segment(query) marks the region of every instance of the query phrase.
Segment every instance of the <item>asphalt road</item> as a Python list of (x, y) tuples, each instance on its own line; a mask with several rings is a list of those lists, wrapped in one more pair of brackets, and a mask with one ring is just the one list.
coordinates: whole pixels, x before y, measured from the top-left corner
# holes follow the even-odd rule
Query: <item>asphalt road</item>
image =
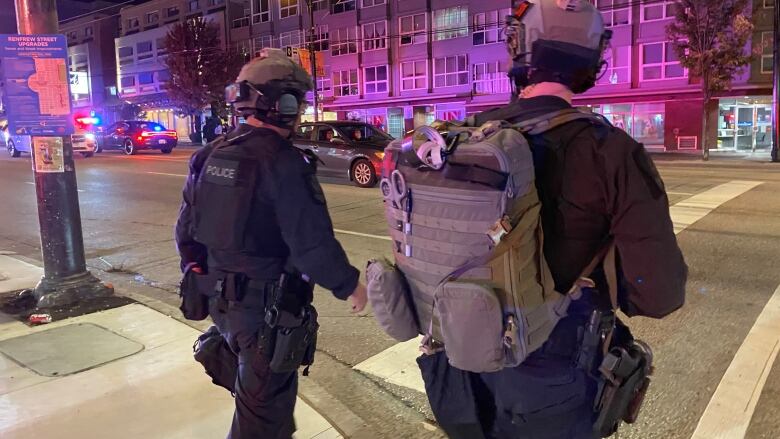
[[(652, 344), (656, 357), (656, 373), (645, 408), (638, 423), (621, 431), (621, 438), (690, 438), (732, 359), (780, 281), (780, 166), (757, 161), (730, 160), (705, 163), (662, 158), (657, 160), (673, 205), (731, 181), (753, 181), (762, 183), (743, 194), (729, 200), (680, 233), (678, 239), (690, 268), (686, 307), (662, 321), (638, 318), (628, 321), (636, 335)], [(130, 291), (172, 304), (176, 303), (175, 290), (179, 279), (178, 260), (172, 236), (190, 149), (181, 149), (166, 157), (155, 151), (128, 157), (110, 151), (89, 159), (76, 158), (82, 219), (88, 264), (98, 275), (115, 283), (120, 291)], [(353, 366), (396, 344), (379, 330), (370, 315), (352, 316), (346, 304), (321, 291), (316, 300), (322, 322), (318, 359), (310, 377), (303, 380), (301, 388), (321, 398), (318, 408), (339, 427), (363, 437), (441, 437), (431, 424), (424, 394), (353, 370)], [(323, 184), (337, 235), (354, 265), (362, 269), (369, 258), (391, 255), (386, 235), (381, 199), (377, 189), (358, 189), (345, 182), (328, 181)], [(0, 159), (0, 249), (40, 260), (35, 189), (28, 156), (13, 160), (3, 153)], [(780, 438), (780, 365), (771, 370), (746, 438)]]

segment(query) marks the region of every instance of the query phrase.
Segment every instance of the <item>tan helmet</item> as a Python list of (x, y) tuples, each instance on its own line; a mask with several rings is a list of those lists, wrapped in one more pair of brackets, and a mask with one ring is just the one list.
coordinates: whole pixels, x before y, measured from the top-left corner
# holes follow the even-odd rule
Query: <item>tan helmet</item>
[(513, 78), (517, 88), (540, 82), (555, 82), (564, 84), (576, 93), (581, 93), (594, 86), (598, 75), (603, 67), (603, 53), (611, 38), (611, 30), (605, 30), (601, 12), (588, 0), (515, 0), (512, 15), (508, 16), (505, 31), (507, 47), (513, 66), (509, 76)]
[(242, 67), (235, 84), (228, 86), (226, 90), (226, 99), (244, 116), (254, 116), (263, 121), (281, 127), (289, 127), (294, 123), (305, 102), (306, 93), (313, 90), (313, 83), (309, 74), (299, 65), (292, 61), (282, 50), (265, 48), (259, 56)]

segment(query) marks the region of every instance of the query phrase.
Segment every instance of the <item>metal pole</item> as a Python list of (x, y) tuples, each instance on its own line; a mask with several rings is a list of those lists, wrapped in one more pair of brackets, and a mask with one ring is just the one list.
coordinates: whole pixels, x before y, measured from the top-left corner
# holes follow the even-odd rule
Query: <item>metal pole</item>
[(774, 7), (774, 20), (773, 31), (774, 39), (773, 43), (774, 45), (773, 54), (774, 58), (773, 67), (773, 127), (774, 131), (773, 136), (773, 143), (771, 151), (771, 159), (774, 163), (780, 161), (780, 157), (777, 156), (780, 149), (780, 2), (776, 1)]
[(314, 10), (313, 8), (314, 4), (314, 0), (307, 0), (307, 5), (309, 10), (310, 26), (309, 50), (310, 62), (312, 73), (312, 77), (314, 85), (313, 97), (314, 109), (314, 121), (318, 122), (319, 104), (318, 89), (317, 78), (316, 57), (314, 41), (315, 33)]
[[(38, 307), (60, 306), (91, 298), (109, 295), (113, 293), (112, 289), (104, 285), (87, 271), (86, 266), (72, 147), (70, 136), (63, 136), (62, 140), (65, 172), (34, 172), (40, 229), (42, 258), (44, 265), (44, 275), (34, 291)], [(16, 0), (16, 14), (19, 34), (56, 34), (58, 30), (58, 20), (55, 0)]]

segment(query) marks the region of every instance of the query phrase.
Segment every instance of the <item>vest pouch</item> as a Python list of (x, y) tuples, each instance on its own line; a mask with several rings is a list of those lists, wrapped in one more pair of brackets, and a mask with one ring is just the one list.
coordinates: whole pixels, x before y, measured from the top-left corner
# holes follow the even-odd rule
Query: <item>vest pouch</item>
[(212, 250), (235, 251), (244, 251), (253, 249), (253, 238), (250, 233), (249, 223), (257, 177), (257, 163), (243, 157), (216, 150), (208, 159), (203, 166), (197, 185), (195, 204), (195, 239)]
[(409, 290), (403, 275), (398, 269), (385, 259), (369, 261), (366, 271), (367, 289), (367, 295), (376, 319), (382, 329), (391, 337), (402, 342), (416, 337), (420, 332), (418, 322), (413, 308)]
[(440, 322), (445, 351), (451, 365), (462, 370), (479, 373), (500, 371), (505, 365), (505, 356), (503, 339), (504, 331), (502, 307), (494, 290), (486, 285), (469, 282), (451, 281), (443, 284), (436, 296), (435, 308), (434, 312)]

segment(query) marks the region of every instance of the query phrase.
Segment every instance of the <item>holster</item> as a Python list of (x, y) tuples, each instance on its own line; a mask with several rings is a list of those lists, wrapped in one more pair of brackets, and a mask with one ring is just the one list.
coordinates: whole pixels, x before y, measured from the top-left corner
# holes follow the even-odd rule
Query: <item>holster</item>
[(179, 294), (181, 299), (180, 309), (184, 317), (189, 320), (200, 321), (205, 319), (209, 314), (209, 297), (215, 294), (215, 287), (217, 283), (217, 276), (208, 273), (204, 274), (199, 274), (189, 268), (184, 274), (180, 284), (180, 290)]
[(317, 319), (317, 311), (311, 304), (313, 297), (313, 284), (298, 274), (283, 274), (276, 286), (272, 295), (266, 307), (265, 325), (258, 337), (260, 341), (259, 349), (269, 353), (271, 371), (278, 373), (293, 372), (303, 365), (307, 366), (303, 373), (308, 376), (308, 367), (313, 363), (319, 325)]
[(620, 422), (632, 423), (636, 421), (650, 383), (650, 377), (653, 370), (652, 363), (653, 357), (651, 349), (643, 342), (636, 340), (627, 345), (613, 347), (605, 356), (599, 368), (602, 375), (594, 409), (599, 414), (593, 429), (601, 438), (609, 437), (617, 431)]

